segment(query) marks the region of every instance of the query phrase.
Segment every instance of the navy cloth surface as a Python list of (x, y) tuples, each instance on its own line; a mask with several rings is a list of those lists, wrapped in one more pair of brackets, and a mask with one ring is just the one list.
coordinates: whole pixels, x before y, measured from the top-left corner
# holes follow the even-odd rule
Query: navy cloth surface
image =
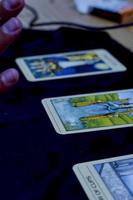
[(115, 41), (105, 32), (90, 32), (82, 30), (67, 28), (62, 28), (55, 31), (43, 31), (23, 30), (22, 34), (10, 48), (0, 56), (0, 61), (1, 71), (9, 67), (13, 67), (18, 68), (14, 61), (14, 58), (34, 55), (85, 50), (100, 48), (104, 48), (110, 52), (122, 63), (127, 67), (127, 72), (118, 73), (77, 78), (66, 79), (32, 83), (27, 81), (21, 72), (19, 81), (15, 88), (6, 93), (1, 95), (0, 100), (0, 189), (0, 200), (8, 200), (6, 199), (16, 200), (88, 200), (75, 175), (72, 170), (72, 166), (77, 163), (117, 156), (133, 153), (133, 127), (127, 128), (108, 130), (70, 135), (60, 135), (56, 133), (41, 103), (41, 99), (48, 97), (54, 97), (66, 95), (79, 94), (124, 89), (133, 88), (133, 54)]

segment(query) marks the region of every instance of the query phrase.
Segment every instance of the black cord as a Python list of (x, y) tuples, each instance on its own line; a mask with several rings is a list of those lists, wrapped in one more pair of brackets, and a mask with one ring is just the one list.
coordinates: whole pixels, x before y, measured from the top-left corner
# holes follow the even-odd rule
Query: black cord
[(57, 25), (68, 26), (70, 27), (71, 25), (71, 27), (85, 29), (91, 31), (91, 30), (94, 31), (100, 31), (109, 30), (121, 28), (132, 26), (133, 26), (133, 23), (122, 24), (120, 25), (111, 26), (97, 27), (88, 26), (76, 23), (68, 22), (48, 22), (44, 23), (32, 24), (32, 27), (45, 26)]
[(37, 11), (32, 7), (27, 4), (26, 3), (25, 8), (31, 12), (33, 17), (32, 18), (29, 24), (29, 27), (33, 27), (36, 21), (38, 21), (39, 17)]
[(33, 28), (34, 27), (49, 26), (59, 25), (64, 26), (70, 27), (83, 29), (91, 31), (100, 31), (111, 30), (121, 28), (132, 26), (133, 26), (133, 22), (129, 23), (122, 24), (110, 26), (96, 27), (83, 25), (81, 24), (69, 22), (59, 21), (58, 23), (58, 21), (37, 23), (36, 22), (39, 18), (37, 11), (32, 7), (28, 5), (26, 5), (26, 8), (32, 13), (33, 17), (33, 18), (30, 23), (29, 26), (29, 27)]

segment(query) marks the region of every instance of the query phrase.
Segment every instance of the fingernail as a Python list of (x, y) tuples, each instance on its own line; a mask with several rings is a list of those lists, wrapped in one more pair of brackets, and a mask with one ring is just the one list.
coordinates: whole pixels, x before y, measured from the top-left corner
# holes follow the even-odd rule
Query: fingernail
[(17, 81), (19, 77), (18, 72), (14, 69), (10, 69), (8, 70), (7, 70), (1, 74), (1, 79), (2, 83), (6, 86), (10, 86), (9, 87), (15, 84)]
[(20, 21), (18, 19), (14, 18), (11, 19), (2, 26), (2, 28), (4, 32), (9, 34), (17, 31), (20, 29), (21, 29), (22, 26)]
[(19, 7), (23, 4), (24, 1), (22, 0), (4, 0), (3, 3), (3, 7), (7, 9), (7, 10), (11, 10), (15, 9)]

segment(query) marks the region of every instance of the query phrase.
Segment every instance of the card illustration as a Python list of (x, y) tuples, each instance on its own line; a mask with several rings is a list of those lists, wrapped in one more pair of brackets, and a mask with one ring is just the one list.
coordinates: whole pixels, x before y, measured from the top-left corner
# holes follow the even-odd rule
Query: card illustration
[(111, 67), (102, 61), (98, 55), (94, 53), (82, 53), (84, 54), (74, 55), (62, 55), (57, 56), (57, 55), (40, 59), (25, 59), (25, 62), (31, 71), (33, 75), (37, 78), (41, 78), (45, 76), (47, 77), (60, 76), (72, 74), (99, 71), (111, 70)]
[(114, 58), (110, 53), (105, 50), (100, 49), (98, 50), (86, 51), (72, 52), (68, 53), (56, 54), (41, 56), (34, 56), (30, 57), (18, 58), (16, 61), (18, 65), (28, 80), (31, 81), (47, 80), (54, 79), (65, 78), (79, 76), (91, 75), (95, 74), (108, 73), (120, 71), (125, 71), (126, 69), (123, 65)]
[(118, 161), (110, 162), (99, 164), (93, 165), (100, 177), (110, 192), (114, 199), (119, 200), (129, 199), (133, 199), (133, 157), (132, 159), (122, 160)]
[(76, 133), (81, 132), (86, 132), (95, 130), (99, 130), (115, 128), (130, 126), (133, 126), (133, 90), (121, 90), (121, 91), (90, 94), (81, 95), (64, 97), (53, 98), (44, 100), (43, 102), (45, 109), (47, 106), (47, 112), (50, 117), (52, 114), (52, 121), (53, 125), (57, 125), (56, 130), (62, 134)]
[(75, 173), (86, 193), (90, 200), (98, 199), (105, 200), (132, 200), (133, 198), (133, 155), (127, 155), (129, 156), (124, 156), (108, 159), (102, 160), (83, 163), (78, 164), (73, 167), (73, 169)]

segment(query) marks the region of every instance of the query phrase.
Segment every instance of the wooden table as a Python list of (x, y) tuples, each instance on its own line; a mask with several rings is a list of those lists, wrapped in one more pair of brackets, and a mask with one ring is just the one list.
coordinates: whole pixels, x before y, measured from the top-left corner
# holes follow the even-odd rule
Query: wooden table
[[(39, 16), (39, 18), (38, 22), (42, 22), (61, 21), (74, 22), (90, 26), (107, 26), (113, 25), (117, 24), (113, 22), (102, 18), (90, 15), (83, 15), (79, 14), (75, 8), (73, 1), (74, 0), (27, 0), (26, 3), (32, 6), (38, 12)], [(115, 39), (120, 43), (132, 51), (133, 51), (133, 27), (129, 27), (131, 28), (125, 28), (113, 30), (108, 31), (114, 39)], [(24, 25), (25, 27), (29, 21), (31, 17), (31, 13), (25, 9), (21, 14), (20, 17), (21, 18)], [(50, 28), (52, 27), (46, 27), (48, 28), (46, 29)], [(37, 29), (42, 29), (42, 27), (40, 28)]]

